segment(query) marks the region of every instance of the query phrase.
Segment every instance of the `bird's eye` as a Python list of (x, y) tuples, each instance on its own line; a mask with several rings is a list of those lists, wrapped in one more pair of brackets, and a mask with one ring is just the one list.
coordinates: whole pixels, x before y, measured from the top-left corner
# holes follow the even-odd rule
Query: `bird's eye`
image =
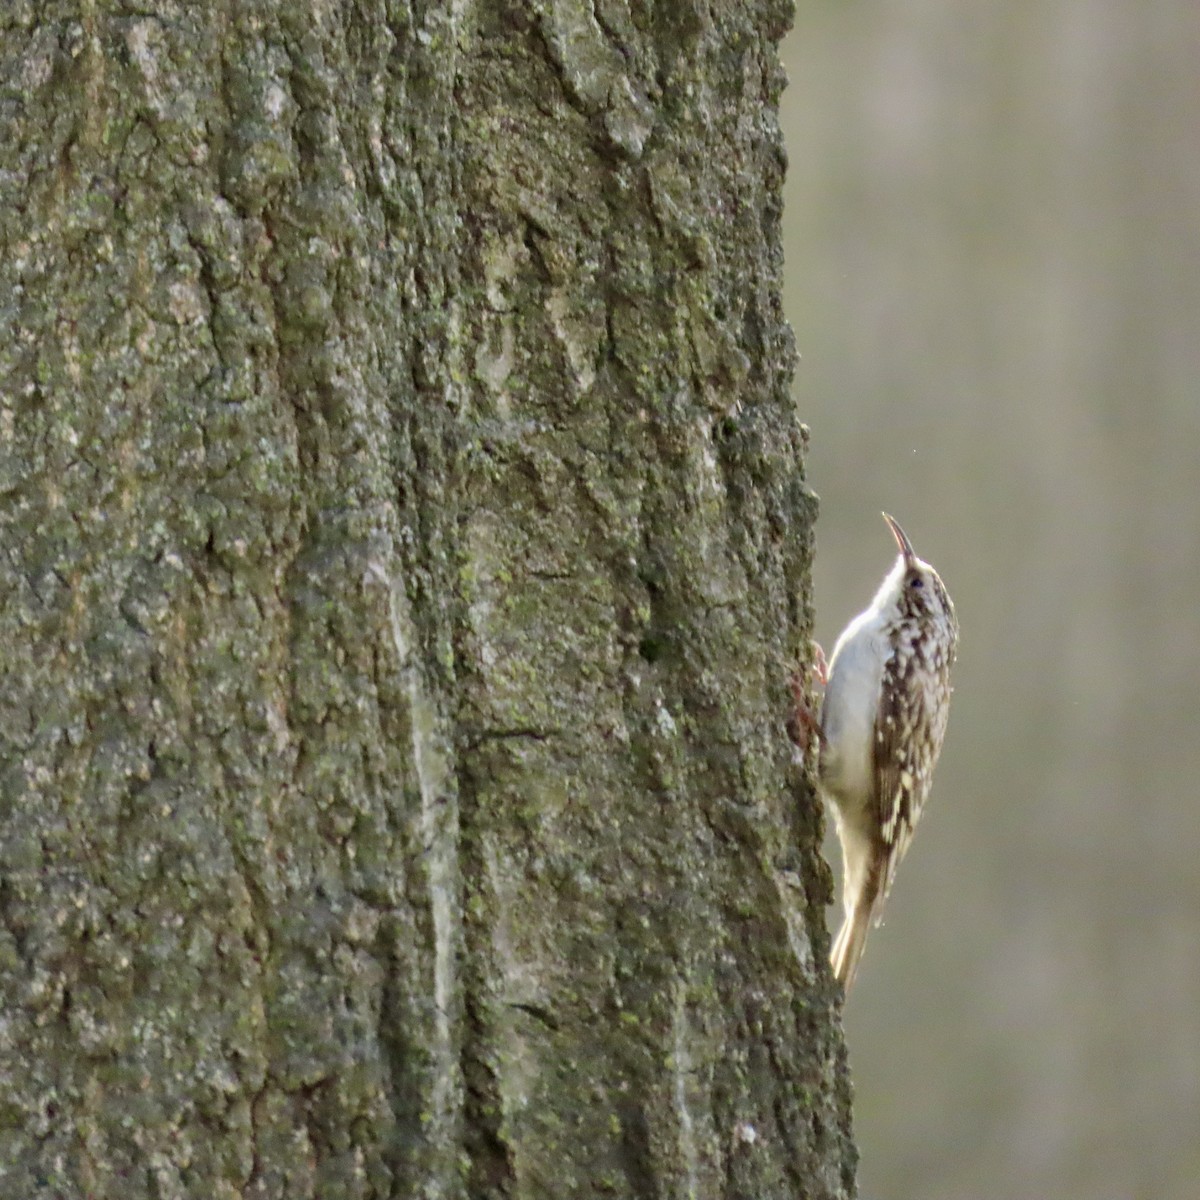
[(915, 589), (923, 588), (923, 579), (919, 576), (914, 576), (910, 582), (910, 586)]

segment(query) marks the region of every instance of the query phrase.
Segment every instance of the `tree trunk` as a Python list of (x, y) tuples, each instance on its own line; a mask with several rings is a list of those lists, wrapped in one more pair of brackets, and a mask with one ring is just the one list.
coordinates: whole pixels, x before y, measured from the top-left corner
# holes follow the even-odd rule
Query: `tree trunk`
[(803, 481), (803, 434), (788, 395), (794, 351), (780, 309), (779, 40), (790, 5), (596, 1), (162, 5), (159, 18), (110, 0), (38, 5), (12, 0), (0, 21), (0, 301), (2, 784), (0, 791), (0, 1197), (845, 1197), (854, 1190), (848, 1097), (825, 932), (819, 810), (785, 734), (788, 664), (806, 644), (812, 498)]

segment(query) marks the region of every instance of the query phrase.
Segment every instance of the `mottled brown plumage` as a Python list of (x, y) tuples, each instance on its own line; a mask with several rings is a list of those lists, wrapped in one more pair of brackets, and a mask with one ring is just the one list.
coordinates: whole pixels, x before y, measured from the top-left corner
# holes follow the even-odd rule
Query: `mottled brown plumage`
[(927, 795), (945, 734), (958, 629), (954, 607), (936, 570), (917, 557), (899, 524), (884, 513), (901, 552), (870, 606), (842, 632), (830, 662), (822, 712), (821, 789), (833, 807), (843, 851), (845, 919), (831, 954), (836, 977), (850, 990), (871, 924), (878, 922), (898, 866), (908, 847)]

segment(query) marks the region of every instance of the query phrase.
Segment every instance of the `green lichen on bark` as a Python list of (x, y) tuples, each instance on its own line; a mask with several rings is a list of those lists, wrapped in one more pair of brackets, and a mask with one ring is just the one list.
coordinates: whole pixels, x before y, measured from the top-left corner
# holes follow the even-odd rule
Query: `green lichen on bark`
[(785, 8), (545, 4), (180, 6), (155, 17), (114, 4), (11, 4), (1, 20), (0, 482), (2, 486), (0, 884), (0, 1193), (112, 1196), (849, 1195), (852, 1173), (844, 1076), (823, 950), (826, 893), (816, 806), (783, 734), (788, 664), (805, 644), (812, 498), (803, 481), (803, 438), (787, 391), (794, 353), (779, 309), (781, 140), (774, 119)]

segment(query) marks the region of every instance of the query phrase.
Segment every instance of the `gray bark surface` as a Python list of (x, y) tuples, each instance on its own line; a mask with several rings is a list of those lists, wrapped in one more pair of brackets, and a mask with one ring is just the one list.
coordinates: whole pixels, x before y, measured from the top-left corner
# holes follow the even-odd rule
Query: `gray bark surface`
[(813, 498), (803, 481), (803, 434), (788, 393), (794, 353), (781, 312), (779, 62), (788, 5), (497, 3), (166, 4), (149, 10), (98, 2), (6, 5), (0, 37), (0, 1197), (844, 1197), (854, 1190), (848, 1092), (827, 951), (819, 809), (784, 732), (788, 663), (806, 644)]

